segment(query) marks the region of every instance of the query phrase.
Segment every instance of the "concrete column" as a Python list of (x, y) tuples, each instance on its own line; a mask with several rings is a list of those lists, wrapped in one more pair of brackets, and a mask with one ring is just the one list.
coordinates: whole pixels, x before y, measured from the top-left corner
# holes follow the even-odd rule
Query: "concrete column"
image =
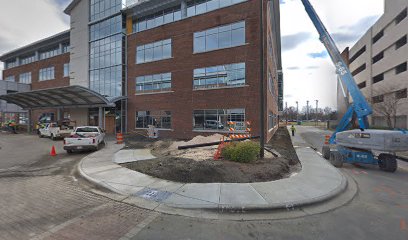
[(62, 54), (63, 52), (63, 46), (61, 42), (59, 45), (59, 54)]
[(27, 133), (30, 134), (31, 134), (32, 130), (32, 119), (31, 121), (32, 114), (32, 110), (28, 110), (27, 113), (27, 120), (28, 118), (27, 127)]
[(61, 119), (61, 115), (62, 113), (61, 108), (57, 108), (57, 121), (60, 121)]
[(181, 15), (182, 19), (186, 18), (187, 16), (187, 5), (185, 0), (182, 0), (181, 3)]
[(104, 115), (103, 112), (103, 108), (101, 107), (99, 107), (99, 115), (98, 119), (99, 121), (98, 126), (101, 128), (103, 128), (103, 119)]

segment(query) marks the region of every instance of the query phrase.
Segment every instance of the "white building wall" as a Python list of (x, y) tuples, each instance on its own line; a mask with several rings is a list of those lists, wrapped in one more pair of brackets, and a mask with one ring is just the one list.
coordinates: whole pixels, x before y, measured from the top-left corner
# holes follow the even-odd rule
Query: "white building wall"
[(89, 88), (89, 29), (88, 25), (89, 21), (89, 0), (83, 0), (79, 1), (78, 5), (73, 8), (70, 14), (71, 16), (71, 23), (70, 44), (71, 48), (70, 63), (70, 85), (77, 85)]
[[(408, 17), (396, 25), (395, 18), (406, 8), (408, 8), (408, 0), (385, 0), (385, 13), (350, 50), (350, 59), (365, 45), (367, 51), (350, 64), (351, 73), (365, 63), (367, 69), (354, 76), (357, 84), (366, 81), (366, 87), (361, 90), (370, 102), (374, 96), (383, 95), (388, 96), (392, 92), (408, 88), (408, 70), (402, 73), (397, 75), (395, 71), (395, 67), (403, 63), (408, 61), (408, 44), (396, 50), (395, 44), (399, 39), (408, 34)], [(408, 124), (408, 98), (400, 100), (397, 113), (398, 119), (398, 127), (402, 127), (407, 128)], [(384, 53), (384, 58), (372, 65), (372, 58), (382, 52)], [(384, 80), (377, 83), (373, 83), (373, 77), (383, 73), (384, 75)], [(375, 123), (382, 125), (386, 122), (381, 120), (381, 116), (377, 113), (372, 116), (376, 119)], [(375, 43), (371, 40), (383, 30), (385, 35)], [(373, 104), (373, 108), (376, 109), (376, 104)], [(370, 119), (372, 125), (372, 119)]]

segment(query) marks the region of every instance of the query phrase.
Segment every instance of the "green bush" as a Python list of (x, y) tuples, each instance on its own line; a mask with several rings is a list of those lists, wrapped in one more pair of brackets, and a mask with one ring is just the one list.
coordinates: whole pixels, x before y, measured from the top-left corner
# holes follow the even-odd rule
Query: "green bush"
[(251, 141), (243, 141), (245, 142), (232, 143), (228, 144), (222, 151), (222, 155), (225, 159), (238, 162), (247, 163), (256, 160), (259, 154), (260, 150), (260, 146), (258, 143)]

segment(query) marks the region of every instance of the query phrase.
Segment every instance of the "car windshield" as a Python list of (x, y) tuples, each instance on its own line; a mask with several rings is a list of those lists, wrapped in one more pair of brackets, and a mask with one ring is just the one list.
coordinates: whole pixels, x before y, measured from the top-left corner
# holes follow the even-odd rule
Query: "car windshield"
[(86, 128), (79, 128), (75, 131), (77, 132), (90, 133), (98, 133), (98, 129), (96, 128), (84, 127)]

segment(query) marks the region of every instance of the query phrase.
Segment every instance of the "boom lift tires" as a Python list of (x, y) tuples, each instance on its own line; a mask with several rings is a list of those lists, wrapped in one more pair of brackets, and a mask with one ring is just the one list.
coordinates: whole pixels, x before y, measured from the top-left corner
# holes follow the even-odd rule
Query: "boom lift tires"
[(380, 154), (378, 158), (378, 164), (380, 169), (386, 172), (395, 172), (397, 169), (397, 163), (396, 156), (389, 154)]
[(325, 146), (322, 147), (322, 154), (323, 158), (325, 158), (327, 160), (331, 159), (330, 158), (330, 146), (325, 145)]
[(336, 151), (332, 151), (331, 153), (330, 151), (330, 159), (329, 159), (332, 165), (336, 167), (337, 168), (341, 168), (343, 165), (344, 157), (340, 152)]

